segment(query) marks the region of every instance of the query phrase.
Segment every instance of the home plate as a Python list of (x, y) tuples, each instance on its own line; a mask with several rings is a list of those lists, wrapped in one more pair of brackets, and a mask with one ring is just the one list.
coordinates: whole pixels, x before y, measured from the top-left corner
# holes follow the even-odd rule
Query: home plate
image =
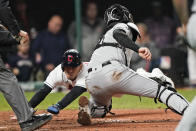
[(7, 127), (0, 127), (0, 129), (7, 129)]

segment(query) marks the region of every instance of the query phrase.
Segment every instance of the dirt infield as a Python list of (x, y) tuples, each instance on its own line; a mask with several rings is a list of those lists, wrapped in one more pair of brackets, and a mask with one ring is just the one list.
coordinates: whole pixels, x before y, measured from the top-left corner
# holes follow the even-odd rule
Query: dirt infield
[[(83, 130), (90, 131), (102, 131), (106, 130), (123, 131), (127, 130), (136, 131), (173, 131), (181, 118), (182, 117), (170, 111), (169, 110), (166, 114), (163, 109), (136, 109), (134, 110), (113, 110), (111, 111), (117, 114), (113, 116), (109, 114), (106, 118), (93, 119), (92, 121), (92, 125), (88, 126), (83, 126), (79, 125), (76, 121), (77, 117), (77, 110), (66, 110), (62, 111), (59, 115), (54, 116), (52, 121), (51, 121), (46, 125), (39, 129), (37, 130), (41, 131), (54, 130), (52, 131), (69, 130), (80, 130), (85, 131)], [(14, 113), (10, 111), (9, 112), (1, 111), (0, 114), (0, 131), (16, 131), (20, 129), (18, 125), (17, 124), (16, 120), (11, 120), (10, 117)], [(45, 112), (43, 111), (39, 111), (39, 113)]]

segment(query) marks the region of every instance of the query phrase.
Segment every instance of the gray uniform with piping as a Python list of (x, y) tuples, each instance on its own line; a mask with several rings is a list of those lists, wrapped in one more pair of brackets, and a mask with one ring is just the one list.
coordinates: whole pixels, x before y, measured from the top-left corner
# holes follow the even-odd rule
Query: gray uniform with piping
[(130, 70), (129, 65), (133, 51), (127, 48), (120, 48), (121, 45), (113, 38), (113, 32), (116, 28), (124, 31), (128, 37), (131, 37), (131, 29), (138, 31), (136, 25), (132, 23), (118, 23), (105, 33), (102, 40), (101, 39), (100, 44), (105, 43), (110, 43), (119, 44), (119, 47), (109, 46), (102, 46), (95, 50), (90, 61), (89, 66), (89, 72), (86, 78), (86, 85), (91, 95), (90, 101), (91, 115), (94, 117), (100, 117), (100, 114), (97, 115), (95, 110), (92, 110), (94, 106), (106, 106), (108, 107), (111, 103), (112, 96), (119, 94), (128, 94), (132, 95), (143, 96), (153, 98), (158, 98), (162, 102), (166, 104), (171, 109), (175, 111), (180, 114), (182, 114), (189, 104), (182, 96), (169, 89), (155, 81), (146, 77), (140, 75), (131, 69)]

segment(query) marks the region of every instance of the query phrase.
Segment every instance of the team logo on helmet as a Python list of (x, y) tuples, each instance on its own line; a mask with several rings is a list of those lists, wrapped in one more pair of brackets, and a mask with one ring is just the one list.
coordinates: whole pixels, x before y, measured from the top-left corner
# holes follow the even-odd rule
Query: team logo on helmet
[(81, 63), (81, 57), (78, 51), (74, 49), (69, 49), (71, 50), (68, 50), (64, 53), (62, 57), (62, 61), (61, 66), (62, 70), (64, 70), (64, 68), (68, 66), (72, 67), (76, 67), (80, 65)]

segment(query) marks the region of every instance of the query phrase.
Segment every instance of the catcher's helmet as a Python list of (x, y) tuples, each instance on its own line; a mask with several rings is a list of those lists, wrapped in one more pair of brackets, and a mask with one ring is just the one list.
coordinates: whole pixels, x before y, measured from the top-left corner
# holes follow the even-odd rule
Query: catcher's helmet
[(108, 25), (113, 22), (133, 22), (132, 14), (131, 14), (127, 8), (119, 4), (115, 4), (111, 6), (105, 11), (104, 18), (105, 23)]
[(63, 71), (66, 66), (75, 67), (79, 66), (81, 63), (81, 57), (78, 51), (74, 49), (70, 49), (65, 52), (64, 53), (62, 59), (61, 67)]

